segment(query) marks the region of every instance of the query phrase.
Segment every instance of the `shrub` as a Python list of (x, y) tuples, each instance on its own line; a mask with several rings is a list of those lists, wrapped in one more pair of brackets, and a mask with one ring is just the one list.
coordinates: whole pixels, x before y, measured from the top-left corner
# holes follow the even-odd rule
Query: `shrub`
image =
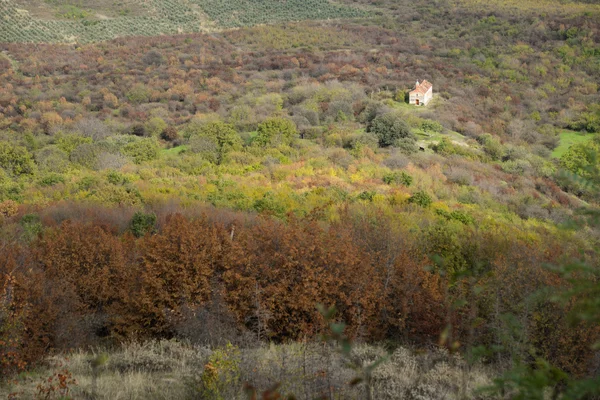
[(286, 211), (285, 206), (277, 201), (271, 192), (269, 192), (264, 194), (262, 198), (256, 200), (253, 205), (254, 210), (260, 213), (271, 214), (276, 216), (283, 217)]
[(388, 108), (380, 102), (374, 101), (368, 101), (364, 106), (363, 110), (360, 113), (357, 119), (359, 122), (364, 123), (368, 125), (379, 115), (383, 114)]
[(411, 136), (395, 140), (393, 146), (403, 153), (409, 155), (413, 154), (419, 151), (419, 147), (415, 138)]
[(432, 199), (426, 192), (422, 191), (419, 191), (415, 193), (408, 199), (409, 204), (410, 203), (416, 204), (422, 207), (429, 207), (432, 203)]
[(188, 148), (190, 152), (198, 154), (204, 159), (213, 163), (218, 163), (218, 146), (215, 140), (211, 138), (203, 136), (195, 136), (190, 139)]
[(176, 140), (180, 137), (178, 132), (174, 127), (170, 126), (168, 127), (167, 127), (161, 132), (160, 137), (163, 140), (170, 142), (172, 142)]
[(383, 182), (389, 185), (394, 184), (399, 184), (409, 187), (413, 181), (413, 177), (403, 171), (398, 171), (396, 172), (392, 172), (387, 174), (383, 176)]
[(148, 102), (150, 95), (149, 90), (142, 84), (135, 84), (126, 94), (126, 96), (129, 101), (134, 104), (140, 104)]
[(136, 124), (131, 127), (131, 134), (138, 137), (142, 137), (146, 136), (146, 129), (144, 125), (140, 124)]
[(97, 119), (93, 118), (89, 118), (78, 121), (74, 125), (74, 129), (85, 137), (89, 137), (95, 141), (103, 140), (110, 135), (110, 131), (108, 127), (101, 121)]
[(87, 143), (92, 143), (93, 139), (91, 137), (87, 137), (77, 134), (64, 134), (66, 135), (61, 135), (57, 137), (56, 144), (57, 147), (65, 152), (70, 155), (72, 151), (76, 149), (79, 145)]
[(406, 167), (409, 163), (410, 162), (408, 158), (401, 152), (400, 153), (396, 153), (391, 155), (386, 159), (383, 162), (384, 165), (391, 169), (397, 169)]
[(108, 182), (114, 185), (119, 185), (129, 183), (129, 179), (123, 174), (117, 171), (113, 170), (112, 170), (108, 172), (106, 177)]
[(0, 216), (7, 217), (11, 217), (17, 214), (18, 210), (18, 203), (12, 200), (5, 200), (7, 201), (0, 202)]
[(424, 120), (421, 124), (421, 128), (425, 131), (432, 132), (436, 132), (438, 133), (443, 131), (443, 127), (439, 122), (431, 120)]
[(97, 155), (96, 169), (100, 170), (111, 169), (118, 169), (129, 163), (129, 160), (124, 155), (120, 154), (111, 153), (106, 151), (102, 151)]
[(429, 147), (436, 153), (444, 156), (455, 155), (460, 155), (472, 159), (479, 159), (478, 155), (476, 154), (467, 147), (465, 147), (459, 144), (456, 144), (446, 137), (445, 137), (437, 143), (432, 143)]
[(26, 241), (31, 241), (41, 233), (43, 228), (40, 218), (37, 214), (25, 214), (21, 219), (20, 223), (23, 230), (23, 236)]
[(34, 156), (36, 163), (40, 169), (52, 172), (64, 173), (72, 167), (70, 166), (68, 154), (56, 146), (51, 146), (44, 147), (44, 148), (36, 152)]
[(158, 137), (168, 128), (166, 122), (162, 118), (158, 117), (152, 117), (145, 125), (146, 133), (150, 136), (154, 137)]
[[(560, 158), (560, 165), (569, 171), (578, 175), (589, 179), (594, 177), (600, 167), (600, 162), (597, 155), (600, 154), (600, 137), (597, 139), (571, 146), (567, 152)], [(597, 175), (595, 178), (598, 179)]]
[(130, 225), (130, 229), (134, 236), (139, 238), (144, 236), (149, 233), (153, 233), (155, 231), (155, 227), (157, 220), (157, 216), (153, 213), (146, 213), (139, 211), (134, 214), (131, 220)]
[(377, 136), (380, 147), (388, 147), (394, 144), (399, 139), (408, 137), (412, 134), (409, 125), (402, 119), (402, 116), (396, 113), (385, 113), (387, 114), (380, 115), (374, 118), (372, 122), (367, 127), (367, 131), (372, 132)]
[(241, 355), (238, 348), (228, 343), (227, 347), (216, 349), (209, 359), (208, 363), (204, 366), (204, 370), (201, 376), (201, 388), (202, 398), (210, 400), (223, 400), (227, 398), (231, 395), (230, 390), (236, 392), (239, 385), (240, 377), (240, 369)]
[(374, 198), (377, 193), (374, 191), (363, 191), (356, 197), (360, 200), (372, 202)]
[(207, 123), (200, 127), (196, 135), (190, 138), (190, 150), (204, 155), (210, 161), (219, 164), (222, 162), (226, 154), (232, 151), (236, 151), (241, 149), (241, 139), (232, 125), (218, 121)]
[(150, 66), (150, 65), (159, 66), (163, 64), (164, 63), (164, 59), (162, 55), (157, 51), (156, 50), (152, 50), (147, 53), (146, 53), (142, 59), (142, 61), (145, 65)]
[(85, 143), (80, 145), (75, 149), (71, 152), (70, 157), (71, 162), (75, 163), (87, 168), (92, 169), (96, 169), (99, 154), (103, 151), (103, 148), (97, 144), (93, 143)]
[(477, 138), (478, 142), (482, 144), (484, 152), (490, 156), (494, 160), (499, 160), (504, 154), (505, 150), (497, 138), (495, 138), (489, 134), (484, 134)]
[(436, 209), (436, 214), (441, 216), (449, 220), (454, 220), (462, 223), (466, 225), (473, 224), (474, 222), (474, 218), (468, 214), (459, 210), (457, 210), (450, 212), (440, 209)]
[(0, 141), (0, 168), (2, 168), (10, 174), (15, 175), (24, 175), (33, 174), (35, 167), (32, 157), (25, 147), (10, 144), (10, 143)]
[(288, 145), (297, 134), (297, 129), (295, 123), (290, 119), (279, 117), (275, 117), (266, 120), (258, 125), (257, 135), (253, 141), (260, 146), (265, 146), (274, 145), (275, 142)]
[(152, 138), (147, 138), (130, 143), (125, 146), (122, 151), (124, 155), (130, 156), (137, 165), (143, 162), (153, 160), (158, 158), (159, 154), (160, 147), (156, 139)]
[(65, 179), (62, 175), (54, 173), (51, 173), (43, 177), (38, 181), (39, 185), (44, 186), (52, 186), (59, 183), (64, 183)]

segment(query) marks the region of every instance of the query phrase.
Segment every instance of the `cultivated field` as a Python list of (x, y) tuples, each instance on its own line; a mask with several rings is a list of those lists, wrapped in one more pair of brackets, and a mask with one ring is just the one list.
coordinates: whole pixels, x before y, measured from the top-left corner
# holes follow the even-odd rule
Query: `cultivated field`
[(115, 3), (104, 1), (75, 0), (64, 2), (53, 0), (0, 0), (0, 42), (59, 43), (86, 43), (103, 41), (126, 36), (151, 36), (201, 32), (236, 27), (287, 21), (366, 17), (366, 12), (344, 5), (334, 4), (326, 0), (314, 0), (306, 1), (296, 0), (283, 2), (271, 0), (257, 2), (244, 0), (152, 0), (136, 1), (128, 0)]

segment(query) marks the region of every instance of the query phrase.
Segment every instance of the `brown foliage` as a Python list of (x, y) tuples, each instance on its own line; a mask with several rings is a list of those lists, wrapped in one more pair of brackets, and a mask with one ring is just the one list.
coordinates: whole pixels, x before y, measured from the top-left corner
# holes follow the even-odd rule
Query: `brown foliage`
[[(315, 308), (315, 304), (335, 305), (353, 337), (367, 340), (382, 339), (434, 342), (449, 322), (453, 325), (453, 339), (464, 345), (497, 343), (508, 330), (499, 315), (511, 313), (524, 325), (527, 335), (511, 346), (525, 354), (532, 345), (540, 354), (569, 371), (584, 374), (593, 356), (587, 345), (598, 337), (598, 329), (569, 325), (566, 308), (545, 299), (530, 303), (531, 294), (544, 287), (557, 287), (564, 284), (556, 274), (543, 267), (543, 263), (560, 261), (569, 248), (547, 237), (545, 247), (491, 232), (465, 236), (462, 253), (470, 268), (482, 272), (449, 283), (449, 277), (424, 267), (433, 263), (417, 249), (423, 238), (382, 215), (344, 214), (341, 222), (325, 225), (308, 218), (302, 221), (289, 217), (286, 223), (269, 218), (244, 219), (231, 213), (209, 209), (199, 217), (159, 213), (159, 232), (137, 239), (122, 229), (118, 215), (130, 217), (130, 211), (75, 210), (73, 217), (85, 220), (96, 214), (95, 222), (59, 221), (66, 215), (57, 208), (43, 217), (47, 227), (38, 240), (24, 244), (0, 238), (0, 288), (2, 292), (0, 338), (4, 345), (2, 373), (11, 373), (39, 359), (50, 350), (148, 337), (171, 337), (195, 329), (213, 329), (197, 322), (216, 320), (221, 330), (237, 321), (236, 329), (252, 332), (255, 338), (280, 341), (313, 337), (324, 328), (322, 318)], [(223, 319), (212, 315), (197, 319), (196, 312), (223, 313)], [(213, 340), (214, 334), (194, 335)], [(476, 295), (475, 287), (484, 289)]]

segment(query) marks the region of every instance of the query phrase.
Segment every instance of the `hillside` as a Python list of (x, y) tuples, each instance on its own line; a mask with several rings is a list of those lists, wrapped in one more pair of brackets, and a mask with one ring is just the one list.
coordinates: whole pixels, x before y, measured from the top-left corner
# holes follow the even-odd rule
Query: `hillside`
[(229, 28), (286, 21), (313, 20), (321, 20), (364, 17), (367, 13), (358, 9), (324, 0), (290, 0), (282, 2), (275, 0), (263, 0), (259, 2), (240, 0), (150, 0), (141, 2), (131, 0), (121, 1), (117, 7), (113, 2), (81, 0), (69, 1), (37, 0), (0, 0), (0, 14), (3, 24), (0, 34), (0, 41), (8, 42), (51, 43), (87, 43), (113, 39), (126, 36), (150, 36), (213, 31)]
[[(190, 0), (122, 2), (0, 0), (0, 190), (0, 372), (4, 380), (0, 393), (20, 398), (66, 395), (52, 380), (68, 380), (72, 398), (111, 398), (121, 391), (131, 398), (238, 398), (246, 381), (263, 391), (280, 381), (282, 394), (321, 395), (362, 398), (372, 391), (382, 398), (394, 398), (394, 389), (409, 398), (544, 398), (544, 390), (564, 399), (597, 397), (598, 356), (593, 346), (600, 338), (599, 286), (600, 82), (600, 15), (598, 3), (568, 1), (493, 1), (483, 6), (475, 0), (283, 1)], [(433, 100), (426, 106), (409, 105), (408, 98), (417, 80), (433, 83)], [(351, 368), (337, 368), (345, 358), (353, 362), (362, 380), (347, 386)], [(372, 371), (364, 366), (388, 351), (391, 361)], [(317, 304), (336, 307), (335, 316), (316, 308)], [(324, 346), (322, 336), (335, 338)]]

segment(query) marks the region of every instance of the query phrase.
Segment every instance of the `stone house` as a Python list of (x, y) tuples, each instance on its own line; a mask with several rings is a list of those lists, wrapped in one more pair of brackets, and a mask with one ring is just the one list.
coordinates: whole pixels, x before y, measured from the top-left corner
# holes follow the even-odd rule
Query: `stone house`
[(409, 94), (409, 104), (413, 104), (418, 106), (421, 105), (427, 105), (433, 96), (432, 91), (432, 84), (426, 80), (420, 83), (417, 79), (415, 87)]

